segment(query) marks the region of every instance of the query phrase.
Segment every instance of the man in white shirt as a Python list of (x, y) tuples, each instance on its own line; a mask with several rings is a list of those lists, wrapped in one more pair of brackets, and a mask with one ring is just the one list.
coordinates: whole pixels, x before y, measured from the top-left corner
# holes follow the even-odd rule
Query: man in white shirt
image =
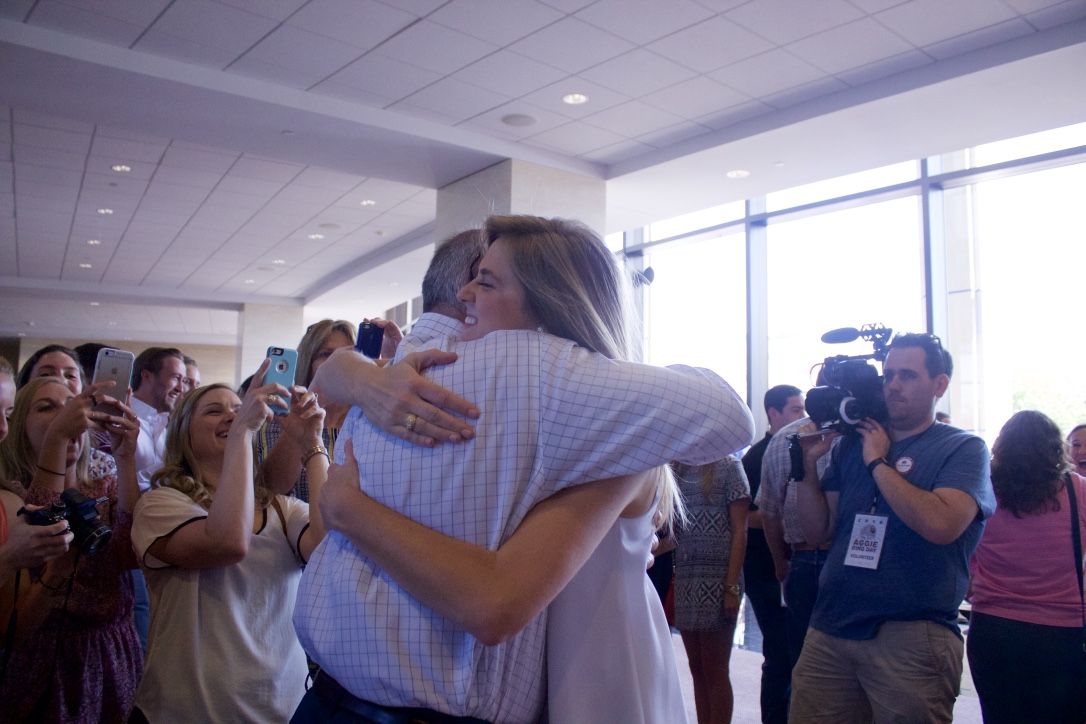
[(164, 456), (166, 426), (169, 414), (183, 393), (183, 384), (187, 373), (183, 353), (175, 348), (151, 347), (140, 353), (134, 363), (132, 383), (133, 389), (131, 404), (139, 419), (141, 429), (137, 445), (136, 462), (140, 477), (141, 488), (145, 490), (149, 486), (150, 476), (161, 466)]

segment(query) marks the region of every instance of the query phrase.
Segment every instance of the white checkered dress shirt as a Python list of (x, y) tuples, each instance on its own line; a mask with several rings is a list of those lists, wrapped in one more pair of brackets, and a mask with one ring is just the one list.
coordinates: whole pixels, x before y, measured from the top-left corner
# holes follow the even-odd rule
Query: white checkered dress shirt
[[(789, 544), (805, 544), (806, 540), (799, 522), (797, 496), (797, 482), (790, 482), (791, 463), (788, 438), (799, 431), (802, 426), (811, 420), (807, 416), (790, 423), (777, 432), (769, 441), (762, 460), (761, 480), (755, 502), (764, 515), (781, 521), (785, 540)], [(824, 474), (830, 463), (831, 456), (829, 452), (819, 459), (816, 466), (820, 477)]]
[[(459, 353), (458, 362), (429, 370), (429, 378), (476, 403), (482, 412), (473, 442), (430, 449), (408, 444), (360, 420), (350, 433), (366, 490), (373, 498), (436, 530), (493, 550), (506, 540), (536, 503), (568, 485), (646, 470), (674, 459), (693, 464), (712, 462), (750, 443), (753, 432), (752, 415), (726, 382), (705, 370), (680, 372), (636, 364), (614, 362), (563, 339), (532, 331), (505, 331), (469, 343), (442, 336), (428, 345)], [(293, 622), (303, 646), (325, 671), (356, 696), (388, 706), (418, 706), (500, 722), (533, 722), (538, 718), (544, 694), (545, 616), (541, 615), (508, 642), (487, 648), (457, 625), (437, 615), (411, 597), (342, 536), (333, 532), (316, 548), (303, 576)]]

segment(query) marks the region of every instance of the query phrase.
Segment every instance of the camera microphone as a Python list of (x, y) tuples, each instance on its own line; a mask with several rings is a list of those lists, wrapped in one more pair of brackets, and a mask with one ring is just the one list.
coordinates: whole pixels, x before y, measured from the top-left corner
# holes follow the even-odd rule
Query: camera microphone
[(861, 332), (857, 328), (851, 327), (832, 329), (821, 336), (821, 342), (826, 343), (835, 344), (852, 342), (860, 338)]

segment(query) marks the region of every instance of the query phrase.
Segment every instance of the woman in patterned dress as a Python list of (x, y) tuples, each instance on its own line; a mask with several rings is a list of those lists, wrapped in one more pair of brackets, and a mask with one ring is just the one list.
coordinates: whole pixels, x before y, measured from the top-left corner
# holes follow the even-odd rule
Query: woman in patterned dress
[(745, 556), (749, 487), (740, 461), (733, 456), (714, 463), (695, 467), (672, 464), (687, 510), (687, 520), (678, 533), (674, 564), (676, 628), (680, 630), (690, 664), (699, 724), (717, 724), (731, 721), (734, 700), (729, 673), (730, 653), (742, 594), (741, 575)]
[[(29, 504), (47, 506), (60, 501), (63, 491), (74, 488), (88, 498), (105, 498), (97, 508), (101, 521), (112, 529), (110, 540), (94, 553), (82, 550), (78, 540), (67, 553), (43, 567), (18, 574), (18, 624), (0, 690), (0, 721), (69, 722), (126, 722), (142, 668), (142, 654), (132, 618), (133, 596), (129, 570), (136, 565), (130, 541), (131, 514), (138, 496), (134, 455), (139, 428), (133, 410), (102, 393), (111, 383), (90, 386), (86, 391), (75, 395), (63, 379), (43, 377), (30, 380), (17, 394), (8, 437), (0, 445), (0, 480)], [(90, 467), (87, 430), (92, 421), (111, 432), (118, 473), (104, 475)], [(113, 414), (94, 410), (95, 403), (111, 402)], [(4, 603), (12, 600), (4, 590)]]

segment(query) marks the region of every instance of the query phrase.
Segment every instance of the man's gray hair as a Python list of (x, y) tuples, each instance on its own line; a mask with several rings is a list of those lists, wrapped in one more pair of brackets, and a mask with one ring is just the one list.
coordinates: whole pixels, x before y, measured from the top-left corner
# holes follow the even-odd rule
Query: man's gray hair
[(471, 229), (459, 233), (440, 244), (436, 250), (425, 275), (422, 286), (423, 312), (429, 312), (439, 305), (448, 305), (463, 312), (465, 307), (458, 297), (458, 291), (471, 280), (478, 262), (486, 252), (487, 241), (481, 229)]

